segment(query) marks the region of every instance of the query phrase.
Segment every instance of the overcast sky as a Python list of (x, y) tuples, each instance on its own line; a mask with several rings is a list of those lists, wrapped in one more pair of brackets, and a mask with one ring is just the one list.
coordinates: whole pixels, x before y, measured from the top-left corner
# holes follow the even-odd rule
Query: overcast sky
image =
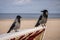
[(0, 13), (40, 13), (41, 10), (46, 9), (50, 12), (48, 13), (60, 13), (60, 0), (0, 0)]

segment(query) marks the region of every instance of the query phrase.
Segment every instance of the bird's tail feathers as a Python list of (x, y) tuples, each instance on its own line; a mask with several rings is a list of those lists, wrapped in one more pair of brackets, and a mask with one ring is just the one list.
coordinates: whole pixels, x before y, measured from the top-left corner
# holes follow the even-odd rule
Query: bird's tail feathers
[(11, 29), (7, 32), (8, 34), (11, 30)]
[(39, 23), (38, 23), (34, 26), (37, 27), (41, 24)]

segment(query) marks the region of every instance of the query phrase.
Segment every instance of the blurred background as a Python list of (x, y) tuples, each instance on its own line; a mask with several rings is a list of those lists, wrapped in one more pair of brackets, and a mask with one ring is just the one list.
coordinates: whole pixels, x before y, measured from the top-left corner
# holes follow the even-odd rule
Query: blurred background
[(48, 10), (48, 20), (46, 25), (47, 25), (46, 31), (44, 37), (44, 39), (42, 40), (60, 40), (60, 34), (59, 36), (60, 32), (60, 0), (0, 0), (0, 35), (7, 32), (10, 27), (14, 21), (16, 16), (18, 15), (22, 16), (21, 23), (20, 31), (21, 30), (30, 28), (34, 28), (35, 25), (39, 17), (42, 13), (39, 11), (46, 9)]

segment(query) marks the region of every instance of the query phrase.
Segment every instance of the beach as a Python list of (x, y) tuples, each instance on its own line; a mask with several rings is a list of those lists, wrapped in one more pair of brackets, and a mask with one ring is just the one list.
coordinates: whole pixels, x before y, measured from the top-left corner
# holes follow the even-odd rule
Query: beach
[[(56, 18), (49, 18), (46, 24), (46, 28), (43, 40), (60, 40), (60, 34), (59, 36), (60, 32), (60, 19)], [(0, 35), (6, 33), (9, 29), (14, 21), (14, 19), (1, 19), (0, 22)], [(35, 25), (38, 19), (21, 19), (21, 21), (20, 30), (32, 28), (34, 28)]]

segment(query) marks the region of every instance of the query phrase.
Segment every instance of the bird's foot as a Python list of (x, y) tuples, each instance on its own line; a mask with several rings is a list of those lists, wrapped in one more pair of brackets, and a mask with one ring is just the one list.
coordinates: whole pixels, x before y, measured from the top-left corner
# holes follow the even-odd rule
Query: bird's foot
[(46, 25), (42, 25), (42, 27), (46, 27)]
[(41, 26), (44, 27), (44, 25)]
[(17, 30), (15, 30), (15, 32), (20, 32)]

